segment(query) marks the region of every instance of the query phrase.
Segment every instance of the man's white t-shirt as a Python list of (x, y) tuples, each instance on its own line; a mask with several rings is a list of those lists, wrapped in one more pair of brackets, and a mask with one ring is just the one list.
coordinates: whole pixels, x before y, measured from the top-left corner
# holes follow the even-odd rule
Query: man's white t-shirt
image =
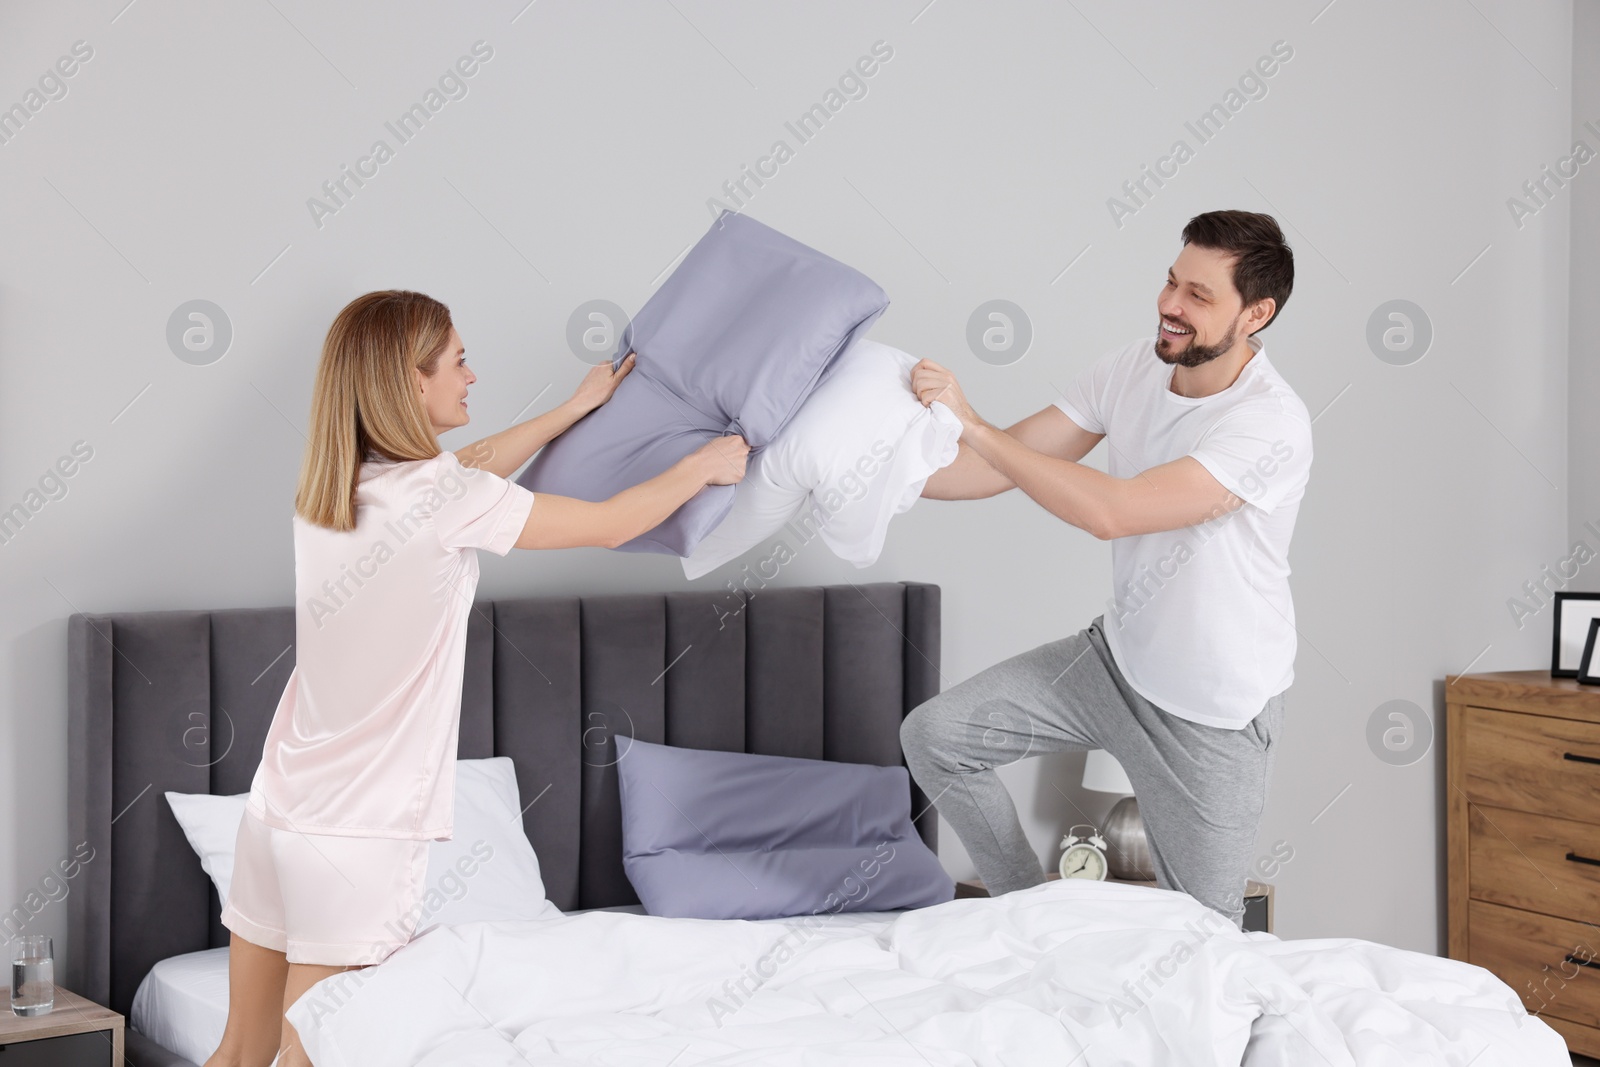
[(296, 578), (296, 662), (271, 722), (246, 806), (258, 819), (277, 828), (314, 834), (419, 839), (449, 838), (453, 830), (454, 781), (468, 624), (479, 576), (477, 549), (508, 555), (531, 512), (536, 494), (487, 470), (464, 467), (449, 449), (432, 458), (412, 461), (368, 460), (359, 468), (355, 529), (337, 533), (292, 516)]
[(1108, 602), (1103, 624), (1108, 648), (1133, 689), (1167, 712), (1198, 723), (1230, 729), (1242, 728), (1292, 682), (1296, 638), (1287, 553), (1312, 459), (1310, 419), (1306, 407), (1269, 361), (1259, 337), (1247, 339), (1255, 353), (1229, 388), (1208, 396), (1188, 399), (1169, 389), (1175, 369), (1155, 355), (1155, 337), (1146, 337), (1105, 355), (1076, 379), (1054, 404), (1085, 430), (1107, 436), (1109, 474), (1122, 478), (1191, 455), (1228, 490), (1247, 502), (1234, 511), (1195, 525), (1114, 539), (1112, 548), (1114, 595)]

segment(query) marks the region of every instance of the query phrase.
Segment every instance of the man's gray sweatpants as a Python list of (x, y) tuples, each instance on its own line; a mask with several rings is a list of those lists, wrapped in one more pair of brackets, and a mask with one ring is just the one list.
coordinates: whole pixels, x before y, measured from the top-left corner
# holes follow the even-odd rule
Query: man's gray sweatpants
[(1240, 925), (1243, 914), (1243, 895), (1282, 718), (1283, 693), (1275, 694), (1244, 728), (1233, 730), (1199, 724), (1164, 711), (1130, 688), (1105, 643), (1101, 616), (1079, 633), (1038, 647), (986, 669), (914, 709), (904, 720), (899, 734), (910, 772), (963, 842), (992, 896), (1045, 881), (1034, 847), (1023, 834), (1011, 797), (993, 769), (1028, 756), (1071, 750), (1105, 749), (1124, 767), (1136, 793), (1160, 887), (1187, 893)]

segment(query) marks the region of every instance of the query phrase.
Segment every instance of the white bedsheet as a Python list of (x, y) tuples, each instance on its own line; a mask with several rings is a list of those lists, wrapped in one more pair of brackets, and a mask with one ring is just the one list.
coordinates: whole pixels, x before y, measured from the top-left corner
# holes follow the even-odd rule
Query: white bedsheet
[(228, 1002), (228, 948), (220, 947), (172, 957), (158, 962), (140, 983), (130, 1009), (129, 1026), (166, 1048), (198, 1064), (203, 1064), (220, 1043), (226, 1022)]
[(596, 912), (540, 922), (473, 923), (432, 929), (397, 952), (381, 967), (319, 983), (288, 1014), (318, 1067), (613, 1064), (634, 1067), (703, 1064), (1075, 1067), (1198, 1065), (1385, 1067), (1420, 1064), (1483, 1067), (1567, 1067), (1564, 1041), (1541, 1020), (1527, 1015), (1511, 989), (1481, 967), (1354, 939), (1280, 940), (1272, 935), (1240, 932), (1186, 895), (1143, 887), (1068, 879), (989, 899), (963, 899), (899, 915), (885, 925), (830, 925), (812, 933), (800, 922), (713, 921)]
[[(226, 1024), (228, 1004), (228, 948), (221, 947), (171, 957), (156, 964), (139, 985), (130, 1010), (129, 1026), (171, 1051), (202, 1065), (219, 1046)], [(822, 916), (829, 929), (875, 931), (884, 930), (901, 912), (861, 912)], [(643, 914), (640, 905), (626, 905), (613, 908), (577, 910), (566, 914), (574, 917), (598, 911)], [(793, 924), (795, 920), (763, 920), (763, 922)]]

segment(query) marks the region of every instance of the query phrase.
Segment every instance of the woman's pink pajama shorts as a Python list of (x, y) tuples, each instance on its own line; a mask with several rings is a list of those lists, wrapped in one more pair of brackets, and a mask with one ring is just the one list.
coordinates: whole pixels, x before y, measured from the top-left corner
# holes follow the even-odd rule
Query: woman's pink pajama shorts
[(289, 963), (332, 965), (375, 965), (409, 941), (421, 912), (427, 867), (428, 840), (308, 834), (269, 826), (247, 810), (240, 824), (230, 891), (221, 915), (223, 926), (251, 943), (285, 953)]

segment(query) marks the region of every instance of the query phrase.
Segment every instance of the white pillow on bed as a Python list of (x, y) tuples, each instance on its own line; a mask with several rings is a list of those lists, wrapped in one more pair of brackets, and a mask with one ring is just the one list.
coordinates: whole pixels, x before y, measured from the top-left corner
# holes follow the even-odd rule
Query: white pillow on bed
[(890, 519), (914, 505), (929, 475), (955, 461), (961, 429), (959, 419), (940, 401), (924, 407), (910, 389), (910, 372), (918, 358), (862, 336), (837, 358), (835, 367), (768, 446), (751, 456), (728, 515), (682, 561), (686, 577), (694, 579), (739, 556), (788, 526), (791, 551), (818, 535), (835, 554), (861, 568), (874, 563), (881, 552)]
[(225, 904), (228, 898), (235, 859), (235, 849), (239, 827), (244, 815), (248, 793), (226, 796), (199, 794), (185, 794), (169, 791), (164, 794), (191, 847), (199, 857), (203, 871), (211, 878), (217, 890), (219, 902)]
[[(546, 897), (537, 857), (522, 828), (520, 800), (512, 760), (507, 757), (457, 761), (453, 839), (430, 842), (423, 910), (416, 932), (436, 923), (555, 918), (563, 914)], [(221, 796), (169, 792), (165, 794), (182, 829), (223, 902), (227, 900), (234, 864), (234, 849), (248, 794)]]

